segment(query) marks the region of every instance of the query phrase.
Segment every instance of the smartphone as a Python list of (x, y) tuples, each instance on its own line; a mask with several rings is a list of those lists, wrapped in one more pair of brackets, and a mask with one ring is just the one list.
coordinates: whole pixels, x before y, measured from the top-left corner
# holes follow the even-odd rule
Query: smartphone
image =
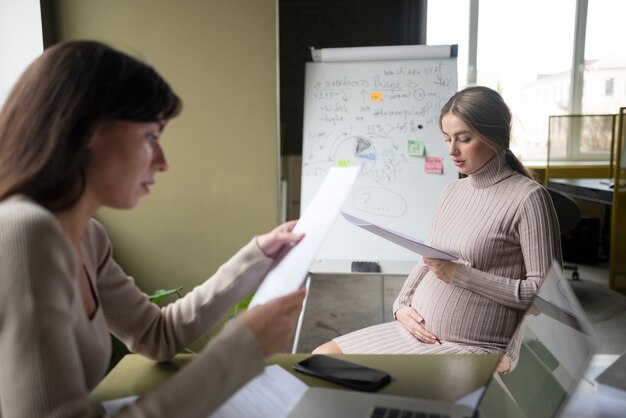
[(354, 389), (364, 391), (374, 391), (388, 383), (390, 380), (390, 375), (385, 372), (332, 357), (323, 355), (314, 355), (298, 363), (294, 364), (293, 368), (297, 371), (330, 381)]

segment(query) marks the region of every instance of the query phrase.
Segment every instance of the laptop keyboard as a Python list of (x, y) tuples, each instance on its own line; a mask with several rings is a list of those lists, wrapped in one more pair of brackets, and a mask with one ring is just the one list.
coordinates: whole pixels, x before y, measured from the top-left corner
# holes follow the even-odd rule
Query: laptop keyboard
[(450, 418), (449, 415), (433, 413), (427, 413), (419, 412), (408, 410), (402, 410), (394, 408), (379, 407), (375, 407), (370, 416), (370, 418)]

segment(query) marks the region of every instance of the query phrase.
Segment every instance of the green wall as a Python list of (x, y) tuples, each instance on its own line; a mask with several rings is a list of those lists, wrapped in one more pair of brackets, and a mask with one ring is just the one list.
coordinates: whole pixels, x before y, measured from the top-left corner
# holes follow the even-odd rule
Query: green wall
[(146, 292), (183, 285), (187, 291), (199, 284), (254, 235), (270, 229), (278, 223), (277, 36), (277, 0), (57, 0), (53, 7), (54, 26), (58, 40), (85, 39), (101, 40), (149, 61), (168, 81), (184, 102), (184, 112), (166, 127), (162, 140), (171, 170), (156, 177), (156, 186), (133, 211), (103, 210), (97, 215), (110, 232), (117, 260)]

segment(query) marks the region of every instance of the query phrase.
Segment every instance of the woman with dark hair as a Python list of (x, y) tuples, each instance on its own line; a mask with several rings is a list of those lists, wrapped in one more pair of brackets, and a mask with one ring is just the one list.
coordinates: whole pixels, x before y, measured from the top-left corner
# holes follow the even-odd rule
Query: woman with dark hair
[(507, 349), (508, 343), (555, 259), (561, 261), (560, 237), (558, 224), (551, 200), (546, 190), (532, 179), (526, 169), (510, 150), (511, 112), (499, 94), (489, 88), (477, 86), (467, 88), (453, 95), (442, 109), (439, 122), (450, 156), (459, 172), (468, 176), (448, 185), (442, 193), (434, 219), (430, 240), (431, 245), (458, 256), (458, 262), (426, 258), (415, 266), (394, 303), (393, 310), (395, 321), (363, 329), (337, 338), (317, 348), (314, 353), (487, 354), (507, 352), (498, 367), (500, 371), (507, 371), (517, 362), (518, 340)]
[[(111, 331), (133, 351), (158, 361), (167, 361), (207, 331), (227, 310), (257, 287), (282, 249), (298, 242), (302, 236), (291, 231), (295, 223), (291, 221), (251, 240), (210, 278), (173, 304), (161, 309), (151, 303), (113, 259), (111, 244), (103, 227), (92, 217), (100, 207), (132, 209), (155, 183), (155, 175), (169, 168), (159, 141), (164, 125), (181, 111), (181, 102), (168, 85), (150, 66), (98, 42), (79, 41), (52, 46), (32, 63), (15, 85), (0, 114), (0, 353), (0, 417), (75, 417), (102, 416), (89, 402), (88, 394), (104, 376), (111, 358)], [(142, 395), (138, 401), (117, 413), (121, 417), (168, 416), (187, 417), (207, 416), (240, 387), (263, 370), (265, 357), (287, 349), (304, 294), (301, 290), (254, 308), (230, 321), (191, 363), (160, 387)]]

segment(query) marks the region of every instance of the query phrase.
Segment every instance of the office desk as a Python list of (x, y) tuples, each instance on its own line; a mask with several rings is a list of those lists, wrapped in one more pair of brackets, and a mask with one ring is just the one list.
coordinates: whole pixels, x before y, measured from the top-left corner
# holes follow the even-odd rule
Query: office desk
[(613, 205), (613, 188), (609, 186), (609, 179), (584, 178), (582, 179), (567, 179), (556, 178), (548, 180), (548, 188), (562, 192), (567, 194), (574, 198), (591, 201), (609, 206)]
[(610, 187), (610, 179), (594, 178), (570, 179), (563, 179), (555, 178), (548, 181), (548, 189), (555, 190), (566, 194), (573, 198), (589, 201), (604, 205), (604, 218), (600, 241), (604, 257), (608, 257), (610, 252), (611, 228), (611, 217), (613, 201), (613, 187)]
[[(384, 370), (392, 376), (392, 382), (378, 392), (431, 399), (456, 400), (484, 386), (500, 357), (496, 355), (339, 355), (338, 357), (360, 364)], [(138, 355), (131, 354), (124, 357), (93, 391), (90, 397), (99, 402), (140, 394), (157, 386), (193, 359), (193, 354), (180, 354), (170, 363), (158, 364)], [(309, 386), (342, 387), (320, 379), (292, 371), (292, 365), (311, 354), (281, 354), (270, 358), (267, 364), (278, 364), (296, 376)]]

